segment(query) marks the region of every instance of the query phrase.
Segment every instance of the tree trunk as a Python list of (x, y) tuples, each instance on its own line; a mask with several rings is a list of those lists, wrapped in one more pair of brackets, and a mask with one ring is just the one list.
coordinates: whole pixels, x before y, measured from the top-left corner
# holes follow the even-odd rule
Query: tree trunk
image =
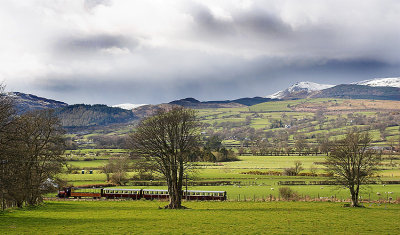
[(182, 193), (183, 173), (183, 164), (180, 164), (179, 169), (174, 169), (168, 183), (169, 199), (169, 204), (164, 208), (169, 209), (180, 209), (185, 208), (181, 205), (182, 201)]
[(351, 188), (350, 186), (351, 200), (351, 207), (359, 207), (358, 200), (358, 190), (354, 189), (354, 186), (352, 186)]
[(169, 209), (179, 209), (183, 208), (181, 204), (182, 200), (182, 192), (181, 187), (179, 190), (178, 183), (175, 179), (169, 186), (169, 190), (168, 188), (169, 194), (169, 204), (164, 208)]

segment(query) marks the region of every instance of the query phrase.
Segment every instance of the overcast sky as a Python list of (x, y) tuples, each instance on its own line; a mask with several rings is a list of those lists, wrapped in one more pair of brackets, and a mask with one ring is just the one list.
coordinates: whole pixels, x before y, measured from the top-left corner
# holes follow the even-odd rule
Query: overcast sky
[(253, 0), (181, 0), (24, 0), (1, 0), (0, 7), (0, 80), (6, 84), (8, 91), (19, 91), (55, 99), (70, 103), (102, 103), (110, 105), (122, 103), (159, 103), (187, 97), (192, 97), (203, 100), (230, 99), (269, 95), (298, 81), (310, 81), (328, 84), (339, 84), (380, 77), (400, 77), (400, 0), (368, 0), (292, 0), (261, 1)]

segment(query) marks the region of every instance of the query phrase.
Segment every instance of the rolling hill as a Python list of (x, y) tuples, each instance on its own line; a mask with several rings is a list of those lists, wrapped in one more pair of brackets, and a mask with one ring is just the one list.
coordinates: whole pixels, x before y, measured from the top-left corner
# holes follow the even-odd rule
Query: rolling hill
[(338, 85), (330, 88), (319, 91), (308, 96), (308, 98), (334, 98), (355, 99), (364, 99), (387, 100), (400, 100), (400, 88), (394, 87), (373, 87), (364, 85), (346, 84), (341, 84), (343, 85)]
[(68, 106), (68, 104), (63, 102), (45, 98), (36, 96), (36, 95), (22, 93), (20, 92), (9, 92), (5, 94), (10, 97), (13, 101), (15, 105), (15, 107), (18, 113), (22, 113), (28, 111), (35, 110), (50, 109), (54, 109)]
[(61, 119), (62, 125), (66, 128), (80, 128), (85, 127), (104, 126), (112, 124), (127, 123), (133, 121), (138, 118), (131, 111), (118, 108), (111, 107), (104, 105), (95, 105), (78, 104), (56, 109), (56, 115)]

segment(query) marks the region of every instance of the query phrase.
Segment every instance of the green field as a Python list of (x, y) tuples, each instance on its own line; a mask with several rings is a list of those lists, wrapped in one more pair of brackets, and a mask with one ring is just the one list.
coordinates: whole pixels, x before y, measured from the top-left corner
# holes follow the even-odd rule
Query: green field
[[(282, 172), (285, 168), (292, 167), (295, 161), (299, 161), (303, 163), (304, 170), (301, 172), (310, 172), (310, 167), (314, 167), (317, 173), (324, 173), (324, 166), (317, 164), (324, 161), (325, 156), (321, 155), (317, 156), (240, 156), (240, 161), (217, 163), (207, 163), (201, 162), (195, 163), (194, 172), (190, 174), (189, 181), (228, 181), (233, 183), (233, 185), (197, 186), (189, 186), (188, 190), (220, 190), (227, 191), (228, 199), (233, 200), (261, 200), (271, 196), (279, 198), (278, 188), (282, 186), (278, 182), (285, 181), (303, 181), (309, 184), (310, 181), (325, 181), (330, 179), (326, 177), (296, 176), (285, 176), (242, 174), (251, 171), (257, 171), (261, 172), (272, 171)], [(293, 185), (289, 186), (296, 191), (301, 197), (308, 197), (312, 199), (317, 199), (321, 198), (325, 199), (335, 197), (337, 200), (349, 198), (349, 192), (341, 187), (325, 185)], [(389, 185), (379, 184), (373, 185), (363, 186), (361, 193), (362, 198), (374, 200), (397, 200), (400, 196), (400, 184)], [(78, 174), (63, 174), (62, 177), (75, 186), (94, 184), (106, 183), (106, 175), (101, 173), (100, 170), (94, 170), (92, 174), (81, 174), (78, 169)], [(386, 166), (379, 172), (380, 180), (400, 180), (400, 169), (399, 171), (400, 160), (394, 160), (395, 166), (392, 167)], [(68, 164), (85, 169), (95, 169), (108, 161), (104, 160), (95, 160), (93, 161), (72, 161)], [(166, 189), (166, 187), (160, 186), (131, 186), (129, 182), (126, 186), (118, 186), (128, 188), (159, 188)], [(132, 177), (137, 173), (133, 172), (129, 172), (127, 177)], [(382, 162), (386, 164), (390, 162), (386, 159)]]
[(156, 201), (51, 201), (38, 208), (18, 210), (11, 210), (0, 216), (0, 234), (7, 234), (294, 234), (330, 234), (334, 233), (347, 234), (396, 234), (400, 229), (400, 204), (365, 204), (366, 208), (344, 208), (342, 203), (312, 202), (187, 202), (183, 204), (191, 209), (183, 210), (159, 210), (168, 202)]

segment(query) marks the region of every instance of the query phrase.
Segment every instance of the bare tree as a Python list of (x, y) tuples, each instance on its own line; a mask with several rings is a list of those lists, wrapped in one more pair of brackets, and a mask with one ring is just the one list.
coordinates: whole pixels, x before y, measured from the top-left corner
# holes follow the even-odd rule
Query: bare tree
[(42, 201), (42, 194), (47, 193), (51, 188), (51, 181), (55, 175), (61, 172), (63, 164), (65, 164), (65, 159), (63, 155), (65, 147), (65, 142), (63, 137), (64, 131), (59, 120), (54, 114), (53, 110), (45, 110), (41, 111), (34, 111), (26, 113), (17, 118), (14, 130), (12, 148), (15, 154), (14, 158), (19, 165), (20, 173), (16, 173), (21, 182), (25, 196), (24, 200), (29, 205), (34, 205)]
[(290, 176), (297, 176), (300, 172), (301, 171), (305, 168), (302, 167), (302, 162), (297, 160), (297, 161), (294, 162), (294, 167), (286, 168), (284, 170), (284, 174)]
[(109, 158), (108, 163), (102, 166), (101, 168), (101, 172), (105, 174), (106, 174), (107, 180), (117, 185), (123, 185), (127, 183), (128, 181), (128, 175), (127, 173), (130, 168), (130, 162), (128, 157), (126, 156), (122, 156), (118, 157), (115, 157)]
[(61, 172), (65, 160), (63, 156), (64, 146), (63, 132), (60, 122), (54, 115), (53, 111), (48, 110), (44, 111), (39, 111), (29, 112), (14, 118), (12, 124), (7, 127), (7, 137), (3, 139), (1, 160), (6, 164), (2, 164), (2, 182), (5, 182), (5, 192), (7, 200), (15, 202), (20, 208), (25, 203), (29, 205), (36, 205), (42, 201), (42, 195), (53, 189), (55, 185), (54, 180), (55, 175)]
[(3, 210), (5, 209), (7, 200), (6, 199), (7, 195), (7, 191), (10, 181), (5, 173), (8, 165), (7, 143), (9, 138), (8, 133), (8, 129), (12, 122), (14, 117), (15, 111), (13, 107), (13, 103), (10, 97), (3, 93), (4, 89), (4, 85), (0, 84), (0, 186), (1, 206)]
[(367, 183), (370, 178), (373, 177), (378, 170), (378, 166), (381, 161), (381, 155), (372, 150), (369, 146), (371, 142), (371, 138), (368, 132), (361, 133), (355, 130), (352, 130), (346, 135), (344, 139), (337, 141), (333, 144), (331, 154), (327, 158), (326, 163), (327, 171), (332, 174), (335, 181), (349, 189), (351, 194), (351, 206), (356, 207), (360, 206), (358, 201), (360, 188), (361, 185)]
[(199, 129), (200, 125), (198, 121), (194, 110), (175, 107), (169, 111), (163, 110), (159, 111), (156, 115), (141, 121), (136, 130), (130, 137), (130, 145), (134, 154), (145, 157), (152, 158), (156, 163), (157, 169), (165, 178), (167, 182), (169, 195), (169, 204), (164, 208), (175, 209), (183, 208), (181, 204), (182, 200), (182, 187), (185, 172), (188, 166), (188, 159), (191, 153), (198, 147), (199, 141)]
[(298, 137), (298, 138), (295, 143), (295, 147), (296, 149), (299, 153), (300, 156), (303, 152), (308, 146), (308, 145), (304, 137), (302, 136)]
[(114, 166), (115, 167), (113, 162), (109, 160), (109, 162), (108, 163), (103, 165), (102, 167), (101, 165), (101, 173), (104, 173), (106, 176), (106, 181), (108, 182), (110, 181), (110, 177), (114, 170)]

